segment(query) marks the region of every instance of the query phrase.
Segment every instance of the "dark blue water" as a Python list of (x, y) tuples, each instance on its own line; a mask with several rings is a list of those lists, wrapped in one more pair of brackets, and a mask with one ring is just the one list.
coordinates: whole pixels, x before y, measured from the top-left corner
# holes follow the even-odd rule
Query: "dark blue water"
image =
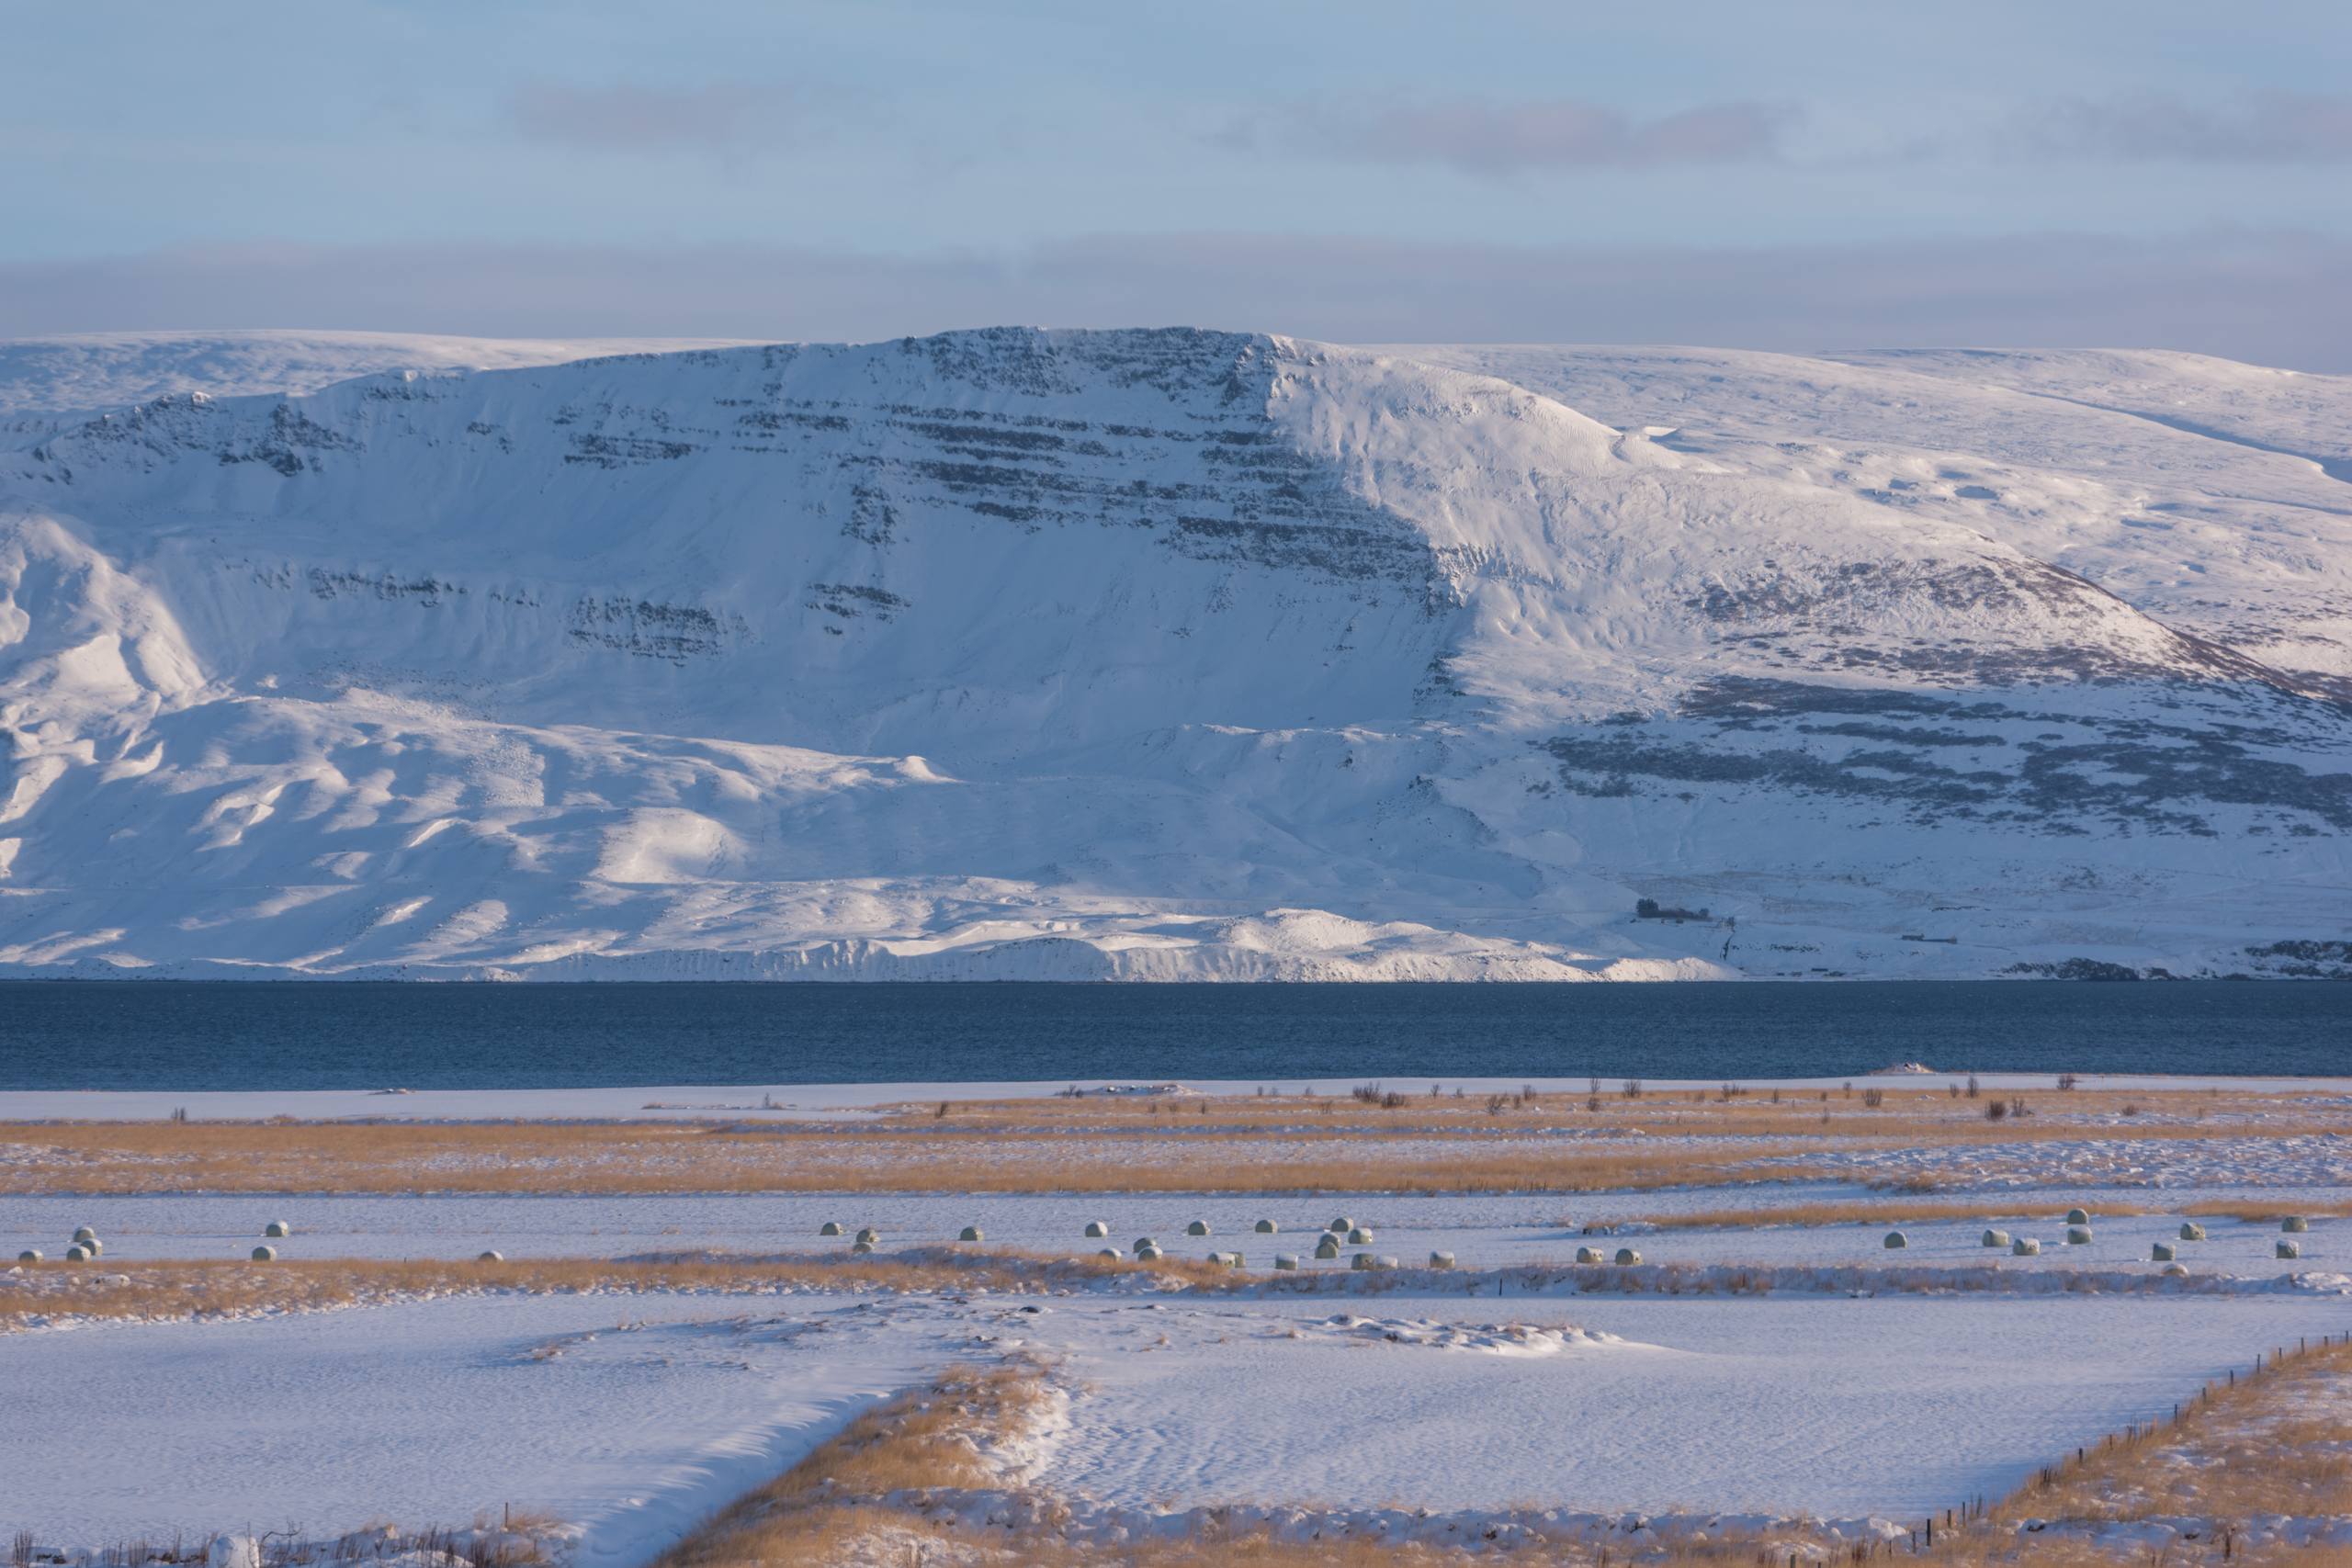
[(1717, 1078), (1849, 1075), (1914, 1059), (1946, 1070), (2352, 1073), (2352, 985), (2276, 983), (1893, 982), (1868, 984), (1508, 985), (591, 984), (575, 985), (0, 982), (0, 1089), (447, 1088), (972, 1079), (1218, 1078), (1270, 1082), (1307, 1077), (1582, 1076)]

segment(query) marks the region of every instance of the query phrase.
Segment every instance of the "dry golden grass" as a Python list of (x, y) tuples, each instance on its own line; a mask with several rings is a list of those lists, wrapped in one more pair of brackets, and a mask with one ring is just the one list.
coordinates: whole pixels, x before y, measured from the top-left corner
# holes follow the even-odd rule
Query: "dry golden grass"
[(0, 1171), (0, 1192), (105, 1195), (195, 1191), (258, 1194), (454, 1192), (522, 1194), (743, 1192), (1584, 1191), (1783, 1178), (1789, 1170), (1741, 1168), (1758, 1159), (1797, 1158), (1814, 1145), (1797, 1142), (1737, 1145), (1716, 1156), (1634, 1144), (1596, 1151), (1568, 1145), (1503, 1150), (1449, 1147), (1460, 1139), (1429, 1140), (1425, 1152), (1350, 1152), (1345, 1139), (1166, 1138), (1142, 1134), (1057, 1137), (1026, 1144), (1002, 1137), (850, 1133), (789, 1133), (674, 1123), (74, 1123), (0, 1126), (0, 1142), (16, 1155)]
[[(22, 1122), (0, 1124), (0, 1193), (624, 1193), (879, 1191), (1582, 1192), (1838, 1176), (1824, 1155), (1925, 1147), (1983, 1149), (1988, 1161), (2027, 1164), (2039, 1143), (2352, 1134), (2352, 1107), (2324, 1097), (2170, 1091), (2145, 1116), (2122, 1117), (2129, 1097), (2085, 1091), (2041, 1095), (2039, 1114), (1988, 1122), (1980, 1101), (1891, 1086), (1880, 1109), (1838, 1091), (1820, 1099), (1601, 1097), (1594, 1111), (1579, 1097), (1549, 1097), (1489, 1114), (1481, 1100), (1423, 1096), (1394, 1109), (1338, 1097), (1187, 1097), (1164, 1100), (1035, 1100), (956, 1102), (853, 1124), (677, 1122)], [(1908, 1177), (1905, 1190), (1932, 1191), (1941, 1177)]]
[(521, 1259), (495, 1263), (363, 1259), (282, 1261), (272, 1263), (186, 1261), (127, 1266), (48, 1263), (29, 1268), (19, 1285), (0, 1292), (0, 1332), (48, 1318), (166, 1319), (335, 1307), (367, 1302), (499, 1291), (530, 1293), (576, 1293), (595, 1291), (756, 1294), (784, 1287), (857, 1292), (954, 1291), (979, 1287), (1012, 1292), (1129, 1275), (1193, 1286), (1233, 1283), (1231, 1271), (1204, 1261), (1165, 1258), (1148, 1264), (1091, 1256), (1056, 1258), (1009, 1251), (950, 1253), (928, 1249), (896, 1255), (680, 1259), (656, 1262), (581, 1258)]

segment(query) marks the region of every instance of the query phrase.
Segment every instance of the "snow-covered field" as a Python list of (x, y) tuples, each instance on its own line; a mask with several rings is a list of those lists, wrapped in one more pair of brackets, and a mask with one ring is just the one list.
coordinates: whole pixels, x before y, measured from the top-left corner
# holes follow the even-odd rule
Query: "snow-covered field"
[[(2075, 1183), (2076, 1147), (2132, 1146), (2135, 1127), (2101, 1128), (2120, 1085), (2098, 1080), (2040, 1112), (2086, 1134), (2016, 1143), (2030, 1186), (1978, 1169), (1933, 1196), (1984, 1205), (1982, 1214), (1901, 1221), (1907, 1246), (1889, 1250), (1884, 1218), (1917, 1196), (1847, 1180), (1521, 1193), (940, 1192), (416, 1193), (26, 1190), (28, 1174), (60, 1169), (37, 1121), (10, 1128), (0, 1247), (46, 1248), (52, 1261), (0, 1278), (0, 1380), (23, 1419), (0, 1420), (0, 1524), (62, 1550), (266, 1531), (321, 1540), (386, 1519), (410, 1529), (529, 1517), (550, 1550), (579, 1563), (637, 1568), (719, 1506), (808, 1455), (857, 1415), (959, 1364), (1040, 1366), (1053, 1394), (996, 1497), (1050, 1500), (1060, 1529), (1092, 1542), (1191, 1530), (1235, 1510), (1284, 1528), (1452, 1539), (1532, 1519), (1623, 1535), (1629, 1513), (1664, 1531), (1815, 1517), (1851, 1540), (2010, 1493), (2059, 1457), (2155, 1419), (2271, 1353), (2352, 1325), (2352, 1183), (2303, 1149), (2229, 1151), (2245, 1118), (2340, 1115), (2343, 1085), (2313, 1083), (2303, 1095), (2131, 1087), (2184, 1179)], [(728, 1283), (528, 1292), (499, 1275), (323, 1308), (127, 1320), (85, 1304), (188, 1264), (230, 1265), (277, 1219), (293, 1225), (253, 1280), (404, 1258), (461, 1263), (491, 1247), (517, 1260), (776, 1259)], [(963, 1225), (986, 1235), (962, 1251), (1076, 1256), (1151, 1236), (1178, 1259), (1238, 1249), (1247, 1267), (1211, 1280), (1145, 1273), (1040, 1276), (1034, 1286), (832, 1287), (782, 1264), (842, 1253), (823, 1222), (879, 1229), (883, 1257), (952, 1258)], [(889, 1108), (925, 1084), (773, 1093), (883, 1145), (903, 1137)], [(1093, 1115), (1118, 1100), (1049, 1100), (1032, 1090), (956, 1116)], [(1373, 1234), (1337, 1259), (1274, 1272), (1341, 1214)], [(1955, 1112), (1951, 1096), (1908, 1088), (1915, 1102), (1877, 1112), (1838, 1098), (1840, 1122)], [(631, 1090), (556, 1098), (542, 1113), (621, 1112)], [(1314, 1135), (1372, 1144), (1398, 1139), (1369, 1111)], [(96, 1263), (54, 1262), (77, 1225), (106, 1240)], [(1990, 1224), (2043, 1241), (2037, 1258), (1980, 1245)], [(1209, 1098), (1212, 1124), (1263, 1109), (1255, 1092)], [(1580, 1246), (1639, 1250), (1637, 1267), (1577, 1265)], [(2245, 1213), (2203, 1215), (2204, 1239), (2178, 1239), (2190, 1206), (2235, 1203)], [(2092, 1238), (2069, 1246), (2057, 1207), (2090, 1210)], [(85, 1096), (77, 1110), (147, 1114), (142, 1099)], [(1685, 1117), (1746, 1117), (1760, 1107), (1683, 1101)], [(1823, 1202), (1856, 1204), (1858, 1219), (1791, 1224)], [(1396, 1258), (1395, 1272), (1348, 1267), (1359, 1251)], [(2171, 1244), (2188, 1271), (2173, 1277), (2150, 1253)], [(768, 1091), (691, 1090), (722, 1105)]]
[(51, 976), (1588, 980), (2137, 971), (2273, 976), (2346, 972), (2352, 666), (2351, 382), (2170, 354), (1778, 355), (1544, 347), (1343, 348), (1256, 333), (998, 330), (862, 346), (490, 342), (342, 334), (146, 334), (0, 344), (0, 972)]

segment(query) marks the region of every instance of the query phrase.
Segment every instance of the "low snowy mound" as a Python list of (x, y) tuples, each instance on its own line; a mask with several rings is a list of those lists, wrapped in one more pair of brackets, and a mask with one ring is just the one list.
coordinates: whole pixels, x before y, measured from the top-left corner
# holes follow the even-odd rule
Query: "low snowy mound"
[(1566, 1351), (1613, 1348), (1655, 1349), (1611, 1335), (1566, 1325), (1545, 1326), (1521, 1323), (1468, 1325), (1418, 1319), (1376, 1319), (1340, 1313), (1319, 1322), (1297, 1325), (1299, 1338), (1382, 1344), (1506, 1356), (1545, 1356)]
[(2313, 433), (2352, 396), (2315, 377), (2207, 412), (2269, 373), (2192, 360), (2003, 361), (1982, 385), (1946, 362), (1467, 348), (1380, 354), (1246, 333), (1001, 330), (868, 345), (718, 347), (579, 357), (611, 344), (500, 344), (326, 334), (129, 338), (0, 348), (0, 967), (42, 974), (1157, 979), (1656, 979), (1776, 975), (2352, 971), (2343, 830), (2352, 827), (2352, 512)]

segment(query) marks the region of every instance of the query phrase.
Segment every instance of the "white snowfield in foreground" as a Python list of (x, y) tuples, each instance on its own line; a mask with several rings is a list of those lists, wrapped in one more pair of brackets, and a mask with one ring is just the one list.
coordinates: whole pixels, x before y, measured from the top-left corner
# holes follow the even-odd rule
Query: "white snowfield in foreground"
[(2339, 1299), (2144, 1300), (2112, 1297), (1716, 1301), (1582, 1297), (1473, 1301), (1408, 1290), (1373, 1300), (1076, 1297), (472, 1298), (223, 1324), (114, 1325), (0, 1336), (0, 1373), (22, 1406), (71, 1418), (0, 1424), (0, 1472), (11, 1479), (7, 1521), (44, 1543), (85, 1545), (264, 1529), (328, 1536), (378, 1519), (463, 1524), (511, 1506), (548, 1511), (578, 1529), (577, 1561), (623, 1568), (646, 1561), (707, 1510), (783, 1469), (873, 1399), (954, 1361), (1031, 1349), (1056, 1358), (1074, 1395), (1035, 1480), (1076, 1498), (1148, 1510), (1221, 1502), (1498, 1509), (1532, 1500), (1577, 1512), (1759, 1509), (1903, 1519), (2012, 1487), (2049, 1455), (2158, 1413), (2260, 1348), (2340, 1324)]
[(22, 975), (1575, 980), (2137, 971), (2299, 976), (2350, 970), (2352, 382), (2167, 354), (1770, 355), (1666, 349), (1340, 348), (1256, 333), (1001, 330), (853, 347), (507, 343), (344, 333), (145, 334), (0, 344), (0, 968)]

